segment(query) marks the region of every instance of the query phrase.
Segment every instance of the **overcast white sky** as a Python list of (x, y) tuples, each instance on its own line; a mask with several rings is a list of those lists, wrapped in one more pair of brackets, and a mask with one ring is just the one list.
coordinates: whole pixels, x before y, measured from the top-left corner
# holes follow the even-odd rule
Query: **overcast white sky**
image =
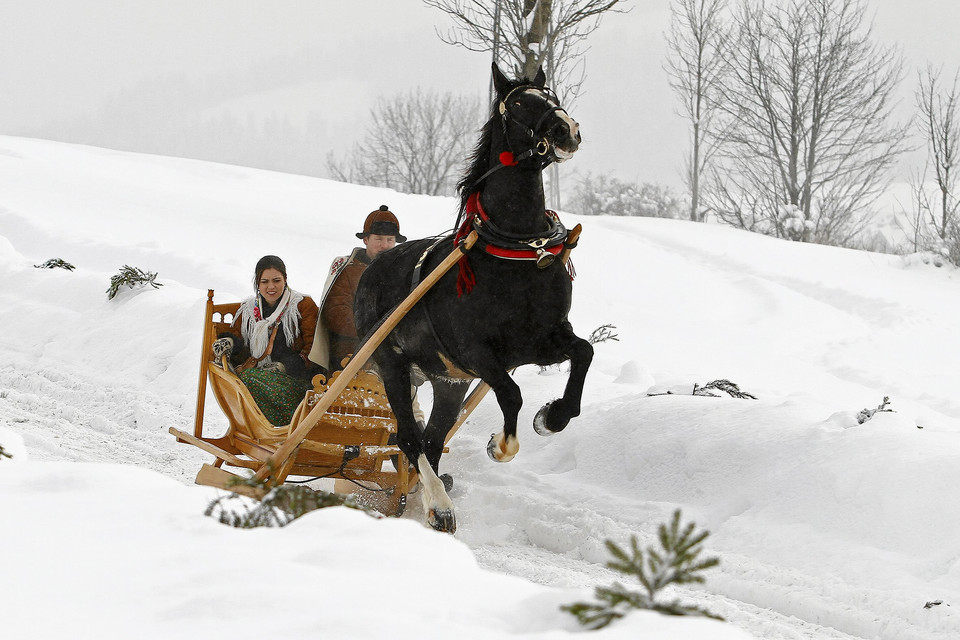
[[(189, 74), (196, 79), (242, 70), (258, 61), (298, 53), (311, 58), (317, 81), (311, 89), (285, 95), (271, 108), (294, 114), (321, 104), (330, 125), (330, 147), (344, 146), (361, 134), (365, 116), (377, 95), (391, 95), (416, 86), (485, 95), (489, 57), (442, 44), (434, 34), (434, 25), (443, 25), (444, 15), (413, 0), (0, 0), (0, 134), (17, 134), (95, 109), (119, 90), (169, 74)], [(630, 14), (609, 14), (590, 42), (585, 91), (571, 114), (581, 123), (585, 145), (566, 170), (612, 171), (622, 179), (676, 184), (687, 140), (683, 122), (674, 114), (674, 99), (663, 71), (669, 0), (629, 0)], [(911, 110), (915, 69), (930, 59), (952, 71), (960, 64), (960, 2), (952, 0), (868, 0), (875, 17), (875, 35), (880, 41), (901, 44), (905, 55), (904, 112)]]

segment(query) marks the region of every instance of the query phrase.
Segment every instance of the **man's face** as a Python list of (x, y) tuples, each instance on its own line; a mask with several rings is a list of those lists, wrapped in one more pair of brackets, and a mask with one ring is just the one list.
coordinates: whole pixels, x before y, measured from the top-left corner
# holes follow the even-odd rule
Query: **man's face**
[(391, 248), (396, 245), (396, 237), (392, 235), (387, 235), (369, 234), (363, 239), (368, 257), (373, 258), (383, 251)]

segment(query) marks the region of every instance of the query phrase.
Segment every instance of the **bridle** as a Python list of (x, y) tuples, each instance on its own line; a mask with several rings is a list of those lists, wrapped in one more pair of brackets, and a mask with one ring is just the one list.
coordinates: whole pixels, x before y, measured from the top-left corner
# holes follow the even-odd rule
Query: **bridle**
[[(558, 111), (570, 116), (561, 105), (556, 95), (550, 88), (527, 84), (521, 84), (509, 91), (499, 103), (498, 109), (502, 128), (508, 151), (501, 153), (497, 163), (475, 181), (470, 189), (474, 188), (493, 173), (504, 167), (515, 166), (521, 162), (536, 155), (540, 157), (541, 170), (557, 160), (553, 145), (541, 129), (548, 118)], [(513, 95), (527, 90), (536, 91), (543, 95), (551, 106), (542, 113), (532, 127), (522, 122), (510, 109), (510, 100)], [(512, 147), (508, 130), (509, 125), (517, 127), (533, 144), (519, 153)]]
[[(557, 111), (569, 115), (559, 103), (559, 99), (553, 91), (547, 87), (538, 87), (534, 85), (520, 85), (513, 89), (500, 101), (498, 109), (500, 114), (503, 131), (509, 148), (508, 123), (514, 123), (532, 140), (537, 141), (529, 151), (531, 156), (535, 152), (541, 156), (546, 156), (553, 147), (547, 137), (542, 134), (541, 128), (546, 120)], [(529, 127), (520, 121), (512, 112), (509, 106), (511, 97), (518, 92), (522, 92), (528, 90), (533, 90), (542, 94), (552, 106), (543, 112), (533, 127)], [(552, 158), (546, 164), (556, 159)]]

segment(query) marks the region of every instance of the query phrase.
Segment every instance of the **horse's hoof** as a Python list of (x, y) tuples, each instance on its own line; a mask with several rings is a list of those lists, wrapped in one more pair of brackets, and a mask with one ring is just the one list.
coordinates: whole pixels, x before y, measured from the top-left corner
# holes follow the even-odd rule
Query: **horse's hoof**
[(428, 522), (432, 528), (438, 531), (454, 534), (456, 530), (456, 519), (453, 509), (433, 509), (428, 512)]
[(496, 434), (492, 434), (486, 448), (488, 456), (494, 461), (500, 463), (510, 462), (515, 456), (515, 454), (511, 455), (503, 453), (499, 445), (499, 439)]
[(533, 421), (533, 426), (536, 433), (542, 436), (550, 436), (562, 430), (567, 425), (564, 425), (557, 429), (553, 429), (549, 428), (548, 423), (549, 411), (556, 401), (549, 401), (537, 412)]

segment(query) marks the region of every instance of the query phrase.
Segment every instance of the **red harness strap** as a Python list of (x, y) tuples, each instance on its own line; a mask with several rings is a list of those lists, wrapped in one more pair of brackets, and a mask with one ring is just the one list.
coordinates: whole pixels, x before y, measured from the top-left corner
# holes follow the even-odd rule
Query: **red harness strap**
[[(537, 261), (545, 252), (555, 256), (559, 255), (564, 247), (564, 242), (540, 249), (522, 249), (502, 247), (484, 241), (482, 245), (484, 251), (490, 255), (504, 259)], [(480, 192), (474, 192), (468, 198), (465, 208), (465, 218), (455, 237), (454, 244), (459, 244), (460, 240), (468, 235), (477, 219), (480, 225), (490, 220), (480, 201)], [(476, 282), (475, 276), (469, 263), (468, 257), (465, 253), (458, 263), (459, 269), (457, 284), (458, 297), (471, 291)], [(556, 212), (546, 210), (545, 215), (559, 222)]]

